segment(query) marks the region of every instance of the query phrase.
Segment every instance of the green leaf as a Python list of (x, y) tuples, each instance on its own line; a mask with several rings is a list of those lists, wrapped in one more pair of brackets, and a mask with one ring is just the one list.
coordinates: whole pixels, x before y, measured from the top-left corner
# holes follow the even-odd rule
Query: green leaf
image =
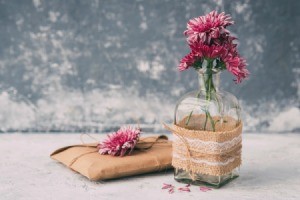
[(199, 59), (197, 60), (193, 63), (193, 67), (197, 70), (201, 68), (202, 68), (202, 61), (203, 60)]

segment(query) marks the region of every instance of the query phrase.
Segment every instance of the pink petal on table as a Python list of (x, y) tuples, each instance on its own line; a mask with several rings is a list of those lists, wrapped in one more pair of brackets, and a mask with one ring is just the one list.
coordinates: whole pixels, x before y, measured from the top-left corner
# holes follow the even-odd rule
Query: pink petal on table
[(187, 187), (183, 187), (178, 189), (179, 191), (190, 192), (190, 189)]
[(173, 187), (168, 190), (168, 191), (170, 194), (174, 193), (174, 187)]
[(163, 189), (168, 189), (172, 187), (173, 186), (168, 186), (166, 185), (161, 188)]
[(200, 191), (205, 192), (212, 190), (213, 189), (203, 186), (201, 186), (200, 189)]
[(173, 187), (175, 187), (170, 184), (163, 183), (163, 185), (162, 189), (168, 189)]
[(192, 184), (188, 184), (184, 187), (190, 187), (191, 185)]

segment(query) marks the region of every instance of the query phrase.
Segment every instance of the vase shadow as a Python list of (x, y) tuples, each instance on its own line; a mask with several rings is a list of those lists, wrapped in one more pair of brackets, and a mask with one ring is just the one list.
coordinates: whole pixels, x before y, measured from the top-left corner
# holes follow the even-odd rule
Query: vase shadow
[(273, 186), (277, 185), (280, 183), (282, 185), (288, 185), (287, 181), (291, 181), (294, 179), (299, 179), (299, 177), (295, 176), (295, 173), (291, 172), (291, 170), (290, 166), (271, 166), (273, 167), (261, 168), (255, 167), (243, 169), (240, 172), (240, 176), (235, 180), (221, 188), (233, 187), (236, 188), (244, 188), (248, 189), (253, 188), (253, 189), (267, 186), (269, 188)]

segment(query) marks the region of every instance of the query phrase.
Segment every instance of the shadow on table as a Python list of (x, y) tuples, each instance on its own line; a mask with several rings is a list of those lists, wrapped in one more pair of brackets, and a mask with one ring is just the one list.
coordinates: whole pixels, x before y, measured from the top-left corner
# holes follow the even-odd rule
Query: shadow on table
[(296, 179), (300, 178), (294, 175), (296, 174), (290, 172), (293, 171), (290, 166), (286, 166), (280, 165), (282, 166), (274, 166), (262, 169), (258, 168), (260, 167), (254, 168), (241, 170), (240, 177), (228, 184), (221, 188), (233, 187), (236, 188), (247, 188), (247, 189), (251, 188), (253, 189), (262, 187), (266, 186), (271, 187), (275, 185), (281, 184), (282, 185), (288, 185), (288, 181), (293, 181), (291, 180)]

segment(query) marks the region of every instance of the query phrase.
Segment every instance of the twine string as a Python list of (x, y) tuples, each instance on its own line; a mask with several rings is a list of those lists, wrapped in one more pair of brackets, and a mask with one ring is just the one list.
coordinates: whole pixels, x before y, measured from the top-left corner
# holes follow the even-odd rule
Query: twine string
[[(90, 151), (82, 154), (72, 159), (70, 163), (69, 162), (68, 166), (70, 169), (71, 167), (77, 160), (83, 156), (88, 154), (95, 153), (97, 152), (98, 154), (98, 149), (92, 151)], [(94, 140), (98, 142), (98, 139), (94, 137), (87, 133), (82, 133), (80, 136), (80, 140), (82, 144), (83, 147), (89, 147), (91, 148), (91, 146), (90, 146), (86, 143), (84, 142), (83, 137), (84, 135), (85, 137), (85, 135)]]
[(183, 136), (176, 130), (172, 128), (165, 123), (163, 123), (164, 127), (171, 132), (172, 132), (177, 135), (184, 144), (184, 145), (186, 149), (186, 154), (188, 158), (188, 172), (190, 176), (193, 179), (191, 180), (195, 180), (195, 174), (194, 165), (191, 158), (192, 158), (190, 150), (190, 148), (189, 144)]
[(68, 166), (68, 167), (72, 168), (71, 167), (79, 158), (88, 154), (95, 153), (97, 152), (98, 154), (98, 150), (96, 148), (96, 150), (89, 152), (84, 153), (72, 159)]

